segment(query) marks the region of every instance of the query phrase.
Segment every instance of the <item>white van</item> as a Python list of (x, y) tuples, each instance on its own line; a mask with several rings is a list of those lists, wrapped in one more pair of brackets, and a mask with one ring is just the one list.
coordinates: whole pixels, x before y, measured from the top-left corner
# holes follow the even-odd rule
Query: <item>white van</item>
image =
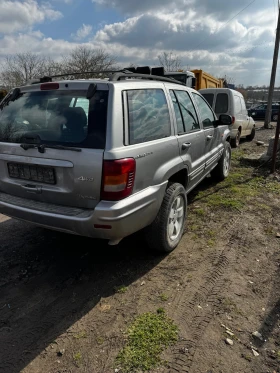
[(230, 128), (231, 143), (232, 147), (238, 147), (239, 143), (241, 137), (246, 137), (250, 142), (255, 136), (255, 123), (252, 117), (249, 117), (246, 107), (243, 95), (239, 92), (231, 89), (225, 88), (210, 88), (198, 90), (204, 97), (208, 102), (218, 116), (221, 114), (227, 114), (232, 116), (232, 124)]

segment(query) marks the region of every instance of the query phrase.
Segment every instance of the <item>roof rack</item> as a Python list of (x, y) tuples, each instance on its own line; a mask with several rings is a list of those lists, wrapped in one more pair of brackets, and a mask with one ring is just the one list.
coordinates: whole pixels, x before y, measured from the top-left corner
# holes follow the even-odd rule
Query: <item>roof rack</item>
[(151, 68), (148, 66), (143, 67), (136, 67), (138, 68), (130, 67), (119, 70), (106, 70), (96, 71), (74, 72), (69, 72), (62, 74), (55, 75), (49, 76), (45, 76), (41, 78), (36, 79), (30, 82), (30, 84), (37, 84), (41, 83), (52, 82), (52, 78), (61, 78), (67, 76), (74, 76), (88, 74), (109, 74), (109, 81), (119, 81), (127, 78), (140, 79), (169, 82), (181, 85), (185, 84), (178, 81), (173, 78), (168, 78), (164, 76), (164, 67), (157, 67)]
[(181, 85), (185, 85), (184, 84), (172, 78), (165, 78), (167, 77), (153, 75), (133, 73), (128, 74), (126, 73), (120, 72), (115, 74), (109, 78), (109, 81), (118, 81), (122, 79), (123, 78), (129, 78), (150, 80), (159, 81), (169, 82)]

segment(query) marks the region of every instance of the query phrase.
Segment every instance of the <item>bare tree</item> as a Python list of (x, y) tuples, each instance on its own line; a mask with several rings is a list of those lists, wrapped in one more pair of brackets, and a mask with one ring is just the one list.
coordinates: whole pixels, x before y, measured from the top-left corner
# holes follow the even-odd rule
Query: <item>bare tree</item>
[(180, 68), (181, 70), (181, 60), (178, 55), (174, 54), (172, 53), (174, 52), (162, 52), (159, 56), (158, 54), (158, 59), (161, 66), (163, 66), (166, 71), (178, 71)]
[[(73, 73), (82, 73), (88, 71), (92, 71), (113, 70), (118, 68), (115, 65), (116, 61), (115, 58), (108, 53), (101, 49), (96, 50), (92, 48), (83, 46), (78, 46), (67, 56), (63, 58), (62, 65), (62, 69), (63, 73), (69, 73), (69, 77)], [(78, 76), (81, 78), (88, 78), (97, 77), (92, 74), (82, 74)], [(102, 75), (98, 74), (98, 77), (102, 77)]]
[(40, 71), (40, 76), (50, 76), (57, 75), (63, 73), (63, 67), (61, 62), (57, 62), (53, 60), (49, 57), (46, 57), (44, 61), (44, 63), (42, 67), (42, 71)]
[(1, 84), (8, 89), (25, 84), (32, 79), (40, 77), (47, 74), (52, 71), (61, 71), (61, 69), (53, 60), (48, 57), (44, 56), (40, 56), (36, 54), (29, 52), (24, 53), (19, 53), (15, 55), (7, 56), (1, 66), (0, 77)]
[(222, 76), (224, 77), (218, 77), (218, 79), (221, 79), (224, 83), (225, 87), (226, 86), (229, 84), (234, 84), (235, 79), (233, 77), (226, 75)]

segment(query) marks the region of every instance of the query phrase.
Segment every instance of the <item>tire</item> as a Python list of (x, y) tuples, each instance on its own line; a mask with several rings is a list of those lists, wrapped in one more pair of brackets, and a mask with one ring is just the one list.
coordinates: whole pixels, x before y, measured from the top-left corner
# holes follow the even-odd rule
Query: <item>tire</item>
[(278, 120), (278, 116), (279, 115), (275, 114), (273, 115), (272, 116), (272, 121), (277, 121)]
[(231, 148), (230, 144), (226, 141), (224, 150), (223, 154), (218, 163), (216, 167), (212, 170), (211, 174), (212, 178), (216, 181), (222, 181), (228, 176), (230, 168), (231, 160)]
[(248, 141), (252, 141), (254, 139), (255, 135), (255, 127), (253, 127), (250, 135), (246, 136), (246, 137)]
[[(174, 250), (179, 243), (185, 230), (185, 226), (187, 206), (187, 200), (185, 188), (180, 183), (170, 183), (167, 187), (163, 201), (157, 216), (153, 223), (145, 229), (145, 237), (148, 247), (155, 251), (163, 253), (168, 253)], [(176, 222), (178, 225), (177, 231), (176, 231)]]
[(241, 135), (240, 131), (238, 131), (235, 138), (233, 139), (231, 139), (231, 144), (232, 148), (236, 148), (238, 147), (240, 143), (240, 139)]

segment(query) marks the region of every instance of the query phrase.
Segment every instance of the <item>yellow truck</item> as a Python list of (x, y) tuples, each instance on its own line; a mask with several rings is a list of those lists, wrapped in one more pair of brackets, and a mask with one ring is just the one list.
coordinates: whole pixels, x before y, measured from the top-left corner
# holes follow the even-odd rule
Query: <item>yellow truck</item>
[(202, 70), (201, 70), (195, 69), (197, 70), (185, 71), (180, 70), (176, 72), (165, 72), (164, 76), (177, 80), (184, 84), (197, 90), (201, 89), (210, 88), (224, 88), (224, 81), (221, 79), (216, 78), (213, 76)]
[(216, 78), (202, 70), (191, 70), (192, 73), (194, 73), (196, 79), (195, 88), (196, 90), (208, 88), (224, 88), (224, 83), (222, 79), (220, 79)]

